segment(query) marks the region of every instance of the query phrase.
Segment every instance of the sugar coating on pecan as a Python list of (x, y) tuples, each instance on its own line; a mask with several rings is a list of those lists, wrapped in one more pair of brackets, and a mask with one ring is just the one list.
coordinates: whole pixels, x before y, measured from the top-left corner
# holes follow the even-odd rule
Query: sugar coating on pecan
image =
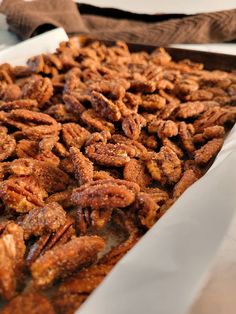
[(205, 164), (209, 162), (212, 158), (216, 156), (216, 155), (220, 150), (223, 144), (223, 139), (219, 138), (220, 139), (215, 139), (211, 140), (199, 149), (195, 151), (194, 156), (195, 162), (198, 164)]
[(10, 210), (22, 213), (28, 212), (34, 208), (39, 207), (44, 205), (44, 200), (47, 196), (47, 192), (44, 189), (39, 183), (33, 176), (28, 176), (14, 177), (14, 176), (0, 183), (0, 196), (3, 202)]
[(130, 159), (129, 155), (130, 157), (134, 156), (135, 152), (132, 148), (127, 145), (120, 143), (122, 144), (110, 144), (97, 143), (86, 147), (86, 155), (97, 164), (108, 166), (114, 166), (119, 167), (124, 166)]
[(99, 112), (99, 116), (100, 115), (105, 118), (112, 121), (117, 121), (121, 118), (121, 114), (118, 107), (110, 100), (100, 93), (93, 91), (91, 95), (91, 103), (95, 111)]
[(66, 214), (62, 207), (56, 202), (52, 202), (41, 208), (35, 208), (30, 211), (24, 218), (21, 225), (24, 231), (24, 238), (27, 239), (32, 235), (37, 236), (41, 235), (44, 233), (49, 233), (54, 232), (62, 225), (63, 225), (66, 219)]
[(23, 98), (35, 99), (37, 100), (40, 107), (41, 107), (49, 100), (53, 93), (53, 87), (50, 79), (48, 78), (43, 78), (39, 79), (33, 80), (25, 84), (22, 90)]
[(79, 149), (75, 147), (71, 147), (70, 150), (70, 156), (73, 166), (75, 177), (80, 185), (82, 185), (88, 182), (93, 180), (93, 163), (81, 153)]
[[(10, 312), (53, 313), (52, 304), (57, 312), (73, 314), (114, 266), (139, 239), (170, 207), (185, 190), (205, 173), (222, 145), (225, 135), (236, 120), (236, 78), (234, 72), (203, 70), (203, 64), (195, 63), (190, 60), (174, 61), (165, 49), (159, 48), (150, 53), (143, 51), (131, 52), (126, 44), (120, 41), (111, 46), (92, 40), (85, 43), (75, 37), (66, 42), (61, 43), (56, 52), (32, 57), (25, 66), (0, 65), (0, 256), (0, 294), (3, 299), (9, 299), (20, 293), (4, 310)], [(34, 288), (45, 288), (48, 300), (36, 293)], [(94, 235), (104, 236), (107, 248), (103, 251), (104, 241)], [(13, 236), (11, 248), (7, 247), (8, 241)], [(115, 241), (114, 248), (109, 246), (114, 237)], [(11, 256), (18, 252), (19, 259)]]
[(12, 313), (17, 314), (22, 314), (23, 312), (26, 314), (35, 314), (39, 313), (44, 314), (55, 314), (53, 307), (50, 303), (48, 299), (44, 295), (34, 292), (29, 292), (17, 296), (10, 301), (2, 310), (2, 314), (8, 314)]
[(90, 134), (91, 133), (78, 124), (72, 123), (67, 123), (62, 125), (62, 129), (61, 134), (62, 132), (62, 137), (63, 141), (68, 148), (72, 147), (73, 146), (79, 148), (81, 148), (84, 144), (88, 138)]
[(195, 151), (195, 147), (193, 139), (194, 129), (195, 128), (191, 125), (184, 122), (180, 122), (179, 125), (179, 134), (181, 141), (182, 144), (184, 148), (188, 153), (192, 153)]
[(20, 276), (21, 269), (23, 265), (24, 259), (25, 249), (26, 249), (23, 238), (23, 232), (22, 228), (13, 222), (8, 224), (7, 224), (3, 233), (0, 237), (0, 295), (6, 299), (10, 299), (15, 295), (17, 287), (17, 282)]
[(58, 278), (64, 277), (77, 269), (81, 268), (87, 264), (96, 261), (97, 255), (104, 247), (104, 240), (97, 236), (83, 236), (85, 237), (74, 238), (65, 244), (60, 245), (48, 251), (42, 256), (37, 259), (31, 266), (31, 271), (34, 285), (40, 288), (44, 288), (50, 285)]
[(79, 206), (83, 208), (91, 207), (92, 209), (109, 208), (121, 208), (129, 206), (133, 202), (135, 198), (135, 194), (140, 190), (139, 186), (135, 183), (124, 180), (112, 179), (111, 180), (107, 179), (108, 180), (99, 180), (89, 183), (85, 184), (79, 188), (73, 190), (71, 198), (74, 203)]
[(153, 120), (148, 126), (148, 131), (151, 133), (157, 133), (158, 137), (161, 138), (166, 138), (176, 136), (178, 133), (178, 127), (176, 123), (174, 121), (170, 120), (161, 120), (157, 119), (159, 120)]
[(203, 103), (201, 102), (195, 101), (197, 102), (190, 102), (184, 103), (180, 105), (178, 110), (177, 112), (177, 116), (180, 118), (186, 119), (192, 117), (197, 116), (205, 110), (205, 107)]
[(122, 128), (126, 136), (131, 139), (136, 140), (138, 139), (141, 131), (141, 128), (145, 126), (146, 124), (146, 120), (140, 115), (135, 113), (130, 115), (129, 115), (123, 119), (122, 124)]
[(151, 178), (149, 174), (146, 169), (145, 164), (142, 160), (132, 159), (125, 165), (124, 170), (124, 178), (125, 180), (137, 183), (141, 188), (148, 186), (151, 182)]

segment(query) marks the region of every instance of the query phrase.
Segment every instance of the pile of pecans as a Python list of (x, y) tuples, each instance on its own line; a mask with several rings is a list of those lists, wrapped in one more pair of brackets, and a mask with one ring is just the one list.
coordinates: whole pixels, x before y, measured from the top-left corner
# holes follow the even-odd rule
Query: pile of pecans
[[(93, 42), (80, 48), (77, 37), (61, 44), (56, 53), (36, 56), (28, 60), (28, 65), (13, 67), (8, 64), (0, 65), (0, 265), (0, 296), (5, 303), (1, 314), (73, 313), (99, 284), (117, 262), (166, 211), (185, 190), (203, 175), (221, 148), (225, 134), (236, 120), (236, 75), (232, 73), (204, 70), (202, 65), (186, 60), (176, 63), (164, 49), (157, 49), (150, 54), (144, 51), (131, 53), (125, 43), (119, 42), (110, 48), (99, 42)], [(120, 240), (112, 248), (107, 246), (111, 234), (116, 234)]]

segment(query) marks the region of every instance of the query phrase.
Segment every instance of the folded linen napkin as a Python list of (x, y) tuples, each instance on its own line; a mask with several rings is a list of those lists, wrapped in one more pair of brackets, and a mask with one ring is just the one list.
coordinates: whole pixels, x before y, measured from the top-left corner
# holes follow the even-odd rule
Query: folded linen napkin
[(165, 45), (172, 43), (201, 43), (222, 42), (231, 41), (236, 39), (236, 9), (192, 15), (176, 14), (156, 14), (152, 15), (142, 14), (137, 14), (115, 9), (105, 8), (105, 9), (83, 4), (76, 5), (72, 0), (36, 0), (32, 1), (14, 0), (3, 0), (0, 6), (0, 11), (6, 15), (10, 30), (16, 33), (23, 39), (30, 37), (35, 34), (56, 27), (63, 27), (70, 34), (86, 34), (100, 39), (111, 40), (122, 40), (130, 42), (146, 44)]

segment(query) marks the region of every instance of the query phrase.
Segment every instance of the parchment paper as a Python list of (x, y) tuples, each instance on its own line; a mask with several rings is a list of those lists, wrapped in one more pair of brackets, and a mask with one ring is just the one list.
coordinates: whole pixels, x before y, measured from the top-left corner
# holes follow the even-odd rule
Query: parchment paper
[[(225, 142), (223, 147), (216, 160), (205, 176), (188, 189), (171, 208), (125, 257), (118, 264), (104, 281), (88, 299), (78, 312), (80, 314), (180, 314), (188, 313), (190, 306), (197, 296), (202, 283), (208, 274), (215, 256), (227, 231), (235, 212), (236, 202), (236, 127), (234, 127)], [(0, 53), (0, 62), (8, 62), (14, 64), (24, 64), (27, 58), (36, 54), (54, 51), (59, 42), (68, 38), (62, 29), (57, 29), (24, 42)]]

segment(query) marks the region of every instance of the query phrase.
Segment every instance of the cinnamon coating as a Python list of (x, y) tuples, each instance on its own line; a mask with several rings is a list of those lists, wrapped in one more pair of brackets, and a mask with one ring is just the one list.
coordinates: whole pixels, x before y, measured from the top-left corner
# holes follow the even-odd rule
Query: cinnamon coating
[(223, 139), (219, 138), (220, 139), (215, 139), (211, 140), (199, 149), (195, 151), (195, 156), (194, 154), (195, 162), (198, 164), (205, 164), (209, 162), (212, 158), (216, 156), (216, 155), (220, 150), (223, 144)]
[(37, 287), (44, 288), (52, 284), (54, 280), (61, 277), (65, 277), (69, 273), (71, 273), (77, 269), (82, 267), (92, 262), (96, 261), (97, 255), (104, 247), (104, 240), (97, 236), (84, 236), (86, 237), (74, 238), (65, 244), (59, 245), (51, 250), (48, 251), (34, 262), (31, 267), (31, 271), (33, 279), (33, 284)]
[(24, 231), (24, 239), (28, 239), (31, 235), (38, 236), (48, 232), (55, 232), (59, 227), (65, 223), (66, 218), (66, 214), (62, 207), (58, 203), (50, 202), (50, 203), (41, 208), (35, 208), (30, 211), (24, 218), (21, 225)]
[(75, 177), (78, 181), (79, 185), (82, 185), (88, 182), (93, 180), (93, 165), (91, 161), (82, 154), (78, 148), (72, 147), (70, 149), (70, 155), (73, 166)]
[[(9, 303), (3, 308), (2, 313), (74, 313), (116, 264), (137, 242), (142, 235), (158, 221), (179, 197), (206, 172), (222, 145), (225, 136), (236, 121), (235, 97), (236, 93), (236, 77), (234, 72), (203, 70), (203, 64), (195, 63), (190, 60), (174, 61), (166, 50), (160, 47), (151, 53), (144, 51), (131, 52), (125, 43), (119, 42), (111, 46), (95, 41), (82, 42), (76, 37), (60, 44), (55, 53), (36, 56), (29, 59), (27, 65), (14, 67), (8, 64), (0, 65), (0, 254), (0, 297)], [(44, 297), (37, 292), (44, 288)], [(115, 239), (114, 247), (109, 244)]]

